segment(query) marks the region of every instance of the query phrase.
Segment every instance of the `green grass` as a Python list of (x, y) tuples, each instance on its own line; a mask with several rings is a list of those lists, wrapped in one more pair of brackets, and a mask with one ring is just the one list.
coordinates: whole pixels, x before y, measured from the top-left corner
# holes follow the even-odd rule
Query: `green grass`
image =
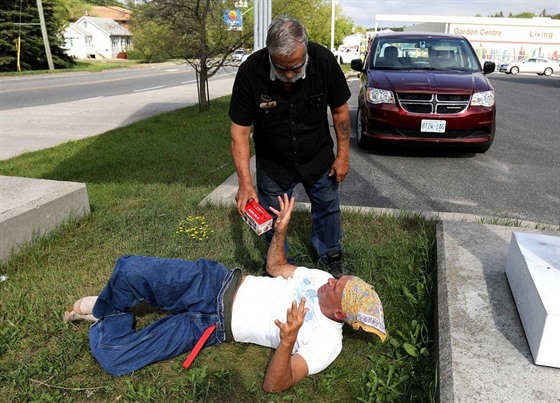
[[(106, 281), (118, 256), (129, 253), (193, 259), (204, 257), (220, 260), (230, 267), (240, 267), (247, 274), (261, 274), (265, 245), (263, 239), (256, 236), (230, 207), (199, 207), (200, 201), (235, 171), (230, 154), (229, 121), (227, 115), (228, 97), (211, 102), (211, 111), (199, 114), (197, 106), (162, 115), (93, 137), (0, 162), (0, 174), (82, 182), (87, 184), (92, 214), (83, 220), (66, 224), (0, 266), (0, 274), (8, 277), (0, 286), (0, 401), (120, 401), (131, 402), (164, 401), (259, 402), (282, 401), (312, 402), (351, 401), (431, 401), (435, 390), (432, 324), (434, 293), (433, 281), (435, 224), (417, 215), (405, 214), (397, 217), (348, 211), (343, 213), (345, 259), (355, 273), (375, 285), (384, 305), (389, 338), (385, 344), (368, 334), (345, 327), (343, 352), (328, 369), (277, 395), (267, 395), (261, 391), (261, 384), (272, 350), (263, 347), (234, 343), (204, 349), (188, 372), (180, 368), (185, 355), (147, 367), (125, 377), (113, 377), (104, 373), (89, 352), (87, 323), (64, 324), (61, 319), (65, 309), (79, 297), (98, 293)], [(302, 264), (313, 266), (315, 258), (310, 241), (310, 214), (305, 211), (295, 211), (290, 230), (293, 256)], [(178, 231), (181, 221), (196, 216), (204, 217), (207, 235), (200, 241)], [(139, 314), (138, 325), (143, 326), (159, 314), (146, 309)]]
[(83, 71), (90, 72), (95, 72), (112, 69), (125, 68), (130, 68), (143, 62), (136, 60), (132, 60), (116, 59), (114, 60), (83, 60), (77, 61), (75, 65), (69, 68), (55, 68), (55, 70), (25, 70), (21, 72), (14, 71), (12, 72), (1, 72), (0, 77), (5, 76), (19, 76), (24, 75), (49, 74), (53, 74), (67, 72)]

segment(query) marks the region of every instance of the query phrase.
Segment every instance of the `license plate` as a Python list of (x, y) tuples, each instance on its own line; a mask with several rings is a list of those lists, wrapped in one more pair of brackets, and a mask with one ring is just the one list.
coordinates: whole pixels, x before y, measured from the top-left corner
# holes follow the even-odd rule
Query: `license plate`
[(445, 131), (446, 125), (446, 121), (444, 120), (431, 120), (423, 119), (421, 122), (421, 132), (427, 132), (444, 133)]

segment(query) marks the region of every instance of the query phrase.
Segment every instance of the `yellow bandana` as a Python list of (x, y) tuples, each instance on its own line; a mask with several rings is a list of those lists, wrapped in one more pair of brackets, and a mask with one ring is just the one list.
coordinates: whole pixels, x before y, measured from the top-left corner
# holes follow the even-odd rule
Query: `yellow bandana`
[(348, 279), (342, 294), (342, 309), (346, 316), (346, 322), (357, 331), (360, 327), (367, 332), (376, 334), (383, 342), (386, 337), (386, 332), (384, 320), (383, 308), (379, 297), (375, 291), (373, 286), (358, 277), (352, 276)]

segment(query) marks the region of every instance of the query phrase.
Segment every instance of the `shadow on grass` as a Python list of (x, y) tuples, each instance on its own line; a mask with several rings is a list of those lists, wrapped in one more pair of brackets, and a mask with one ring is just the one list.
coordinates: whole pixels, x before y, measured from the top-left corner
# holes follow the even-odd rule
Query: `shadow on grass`
[[(197, 186), (217, 185), (227, 178), (234, 170), (229, 149), (230, 138), (229, 129), (229, 118), (227, 114), (229, 98), (221, 98), (212, 102), (212, 110), (208, 112), (199, 112), (197, 107), (189, 107), (157, 116), (77, 142), (70, 142), (51, 150), (53, 155), (49, 162), (51, 168), (42, 172), (41, 177), (59, 180), (67, 180), (91, 183), (183, 183), (186, 187)], [(52, 168), (52, 159), (60, 161)]]

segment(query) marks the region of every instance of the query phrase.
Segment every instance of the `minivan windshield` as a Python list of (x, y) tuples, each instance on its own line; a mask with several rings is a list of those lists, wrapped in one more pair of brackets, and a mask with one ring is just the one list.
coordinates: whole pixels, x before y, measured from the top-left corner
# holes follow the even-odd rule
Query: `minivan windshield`
[(450, 70), (470, 72), (477, 72), (481, 71), (480, 63), (471, 45), (466, 39), (460, 38), (377, 38), (372, 47), (369, 64), (371, 68), (393, 70)]

